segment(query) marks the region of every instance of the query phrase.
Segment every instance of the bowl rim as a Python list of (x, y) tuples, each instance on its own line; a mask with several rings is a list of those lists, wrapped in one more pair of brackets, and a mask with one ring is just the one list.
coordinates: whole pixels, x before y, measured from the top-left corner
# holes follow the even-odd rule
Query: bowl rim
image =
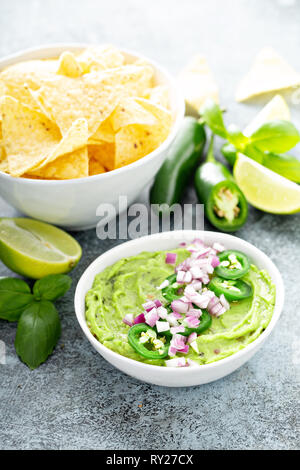
[[(101, 355), (101, 350), (109, 356), (110, 355), (125, 364), (143, 368), (154, 371), (160, 370), (167, 374), (171, 374), (175, 370), (181, 374), (187, 374), (202, 370), (207, 371), (222, 367), (231, 362), (241, 358), (257, 348), (263, 343), (273, 330), (282, 312), (284, 301), (284, 285), (282, 277), (278, 269), (272, 260), (267, 255), (254, 245), (241, 238), (228, 234), (219, 232), (200, 230), (176, 230), (178, 231), (162, 232), (148, 235), (122, 243), (101, 254), (87, 267), (81, 276), (77, 284), (75, 292), (74, 301), (75, 313), (79, 324), (85, 335), (90, 342)], [(276, 280), (272, 279), (276, 289), (276, 294), (274, 310), (271, 320), (267, 327), (259, 336), (259, 337), (239, 351), (225, 358), (209, 364), (204, 364), (198, 367), (179, 368), (158, 366), (137, 361), (122, 355), (108, 348), (95, 338), (90, 331), (85, 320), (85, 315), (81, 316), (82, 307), (85, 313), (85, 298), (86, 292), (83, 293), (83, 285), (86, 280), (90, 278), (90, 273), (94, 267), (98, 265), (102, 256), (112, 253), (116, 253), (121, 247), (127, 246), (141, 240), (161, 238), (165, 238), (174, 239), (174, 234), (182, 233), (182, 239), (191, 240), (194, 238), (209, 237), (213, 236), (217, 238), (220, 244), (223, 236), (228, 240), (233, 240), (237, 239), (241, 240), (245, 247), (249, 248), (255, 252), (262, 259), (263, 263), (269, 264), (276, 276)]]
[[(149, 63), (155, 70), (160, 72), (165, 77), (169, 90), (173, 90), (175, 94), (175, 102), (177, 114), (169, 134), (162, 144), (151, 152), (140, 159), (123, 167), (100, 174), (80, 178), (76, 178), (64, 180), (46, 179), (40, 179), (15, 177), (0, 170), (0, 176), (8, 180), (21, 182), (23, 184), (47, 185), (80, 184), (91, 180), (104, 179), (117, 174), (121, 174), (143, 165), (143, 162), (148, 161), (156, 157), (157, 154), (166, 150), (177, 134), (183, 119), (185, 111), (185, 104), (183, 96), (177, 84), (175, 79), (164, 66), (162, 66), (153, 59), (133, 50), (116, 46), (112, 43), (111, 45), (118, 48), (121, 52), (145, 61)], [(80, 50), (93, 45), (102, 45), (97, 43), (65, 42), (46, 44), (30, 48), (23, 49), (14, 53), (0, 58), (0, 71), (5, 67), (23, 61), (31, 60), (48, 59), (68, 49), (72, 51)], [(34, 59), (26, 58), (32, 54), (36, 54), (41, 56)]]

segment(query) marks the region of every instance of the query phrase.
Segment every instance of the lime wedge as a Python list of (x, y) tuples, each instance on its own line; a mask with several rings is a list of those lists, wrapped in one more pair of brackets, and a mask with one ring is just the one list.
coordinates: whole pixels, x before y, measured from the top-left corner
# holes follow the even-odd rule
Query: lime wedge
[(248, 125), (244, 130), (244, 135), (248, 136), (252, 135), (260, 126), (267, 122), (274, 120), (286, 120), (290, 122), (291, 118), (289, 107), (284, 99), (281, 95), (277, 94), (272, 98), (255, 117)]
[(276, 214), (292, 214), (300, 211), (300, 186), (270, 170), (242, 154), (238, 154), (233, 173), (236, 181), (239, 187), (242, 191), (250, 204), (263, 211)]
[(43, 222), (27, 218), (0, 218), (0, 258), (8, 268), (17, 273), (30, 278), (37, 279), (50, 274), (67, 273), (75, 267), (79, 260), (82, 252), (80, 246), (74, 238), (62, 230)]

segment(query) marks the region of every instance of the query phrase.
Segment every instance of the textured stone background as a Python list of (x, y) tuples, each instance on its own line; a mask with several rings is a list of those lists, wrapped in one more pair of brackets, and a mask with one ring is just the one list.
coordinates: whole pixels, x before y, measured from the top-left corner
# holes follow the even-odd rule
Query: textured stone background
[[(96, 238), (94, 230), (74, 234), (83, 248), (83, 258), (72, 275), (74, 281), (72, 290), (58, 305), (62, 321), (62, 337), (54, 355), (38, 369), (31, 372), (17, 359), (14, 349), (15, 325), (0, 321), (0, 338), (6, 342), (7, 364), (0, 366), (0, 448), (77, 449), (292, 449), (299, 448), (299, 369), (300, 362), (299, 341), (299, 282), (300, 248), (299, 216), (272, 216), (252, 209), (248, 223), (237, 235), (253, 243), (267, 253), (276, 263), (283, 275), (286, 289), (286, 299), (284, 311), (276, 329), (262, 350), (242, 368), (226, 378), (214, 383), (194, 388), (170, 389), (147, 385), (124, 375), (105, 362), (92, 348), (81, 332), (74, 315), (73, 296), (76, 283), (84, 269), (100, 254), (112, 246), (113, 242), (102, 243)], [(138, 0), (0, 0), (0, 56), (31, 46), (62, 41), (110, 42), (138, 50), (166, 65), (175, 74), (189, 57), (200, 50), (207, 55), (221, 88), (222, 104), (228, 108), (227, 118), (244, 126), (267, 98), (247, 105), (235, 104), (233, 98), (238, 79), (246, 72), (255, 53), (264, 45), (271, 45), (299, 70), (300, 22), (300, 2), (296, 0), (200, 0), (153, 0), (149, 2)], [(15, 213), (4, 201), (0, 201), (0, 214), (9, 216)], [(191, 188), (186, 195), (186, 201), (196, 201), (194, 192)], [(293, 108), (294, 118), (300, 118), (299, 105)], [(11, 275), (9, 271), (1, 264), (0, 275)]]

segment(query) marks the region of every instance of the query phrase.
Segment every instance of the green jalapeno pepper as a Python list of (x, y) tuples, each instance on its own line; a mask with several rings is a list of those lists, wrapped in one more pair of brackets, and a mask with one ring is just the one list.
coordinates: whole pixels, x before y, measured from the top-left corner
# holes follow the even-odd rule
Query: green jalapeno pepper
[(210, 222), (218, 229), (225, 232), (232, 232), (238, 230), (245, 224), (248, 214), (248, 205), (244, 195), (237, 185), (228, 169), (222, 164), (216, 161), (213, 154), (213, 137), (212, 137), (206, 161), (198, 167), (195, 176), (195, 186), (199, 201), (205, 205), (205, 213)]
[[(251, 147), (247, 147), (242, 151), (248, 157), (253, 159), (267, 168), (288, 179), (296, 183), (300, 183), (300, 162), (297, 158), (287, 154), (279, 154), (268, 152), (262, 152), (252, 146)], [(223, 145), (222, 150), (221, 148), (222, 153), (231, 166), (233, 166), (236, 160), (238, 151), (234, 145), (229, 143)]]
[(162, 289), (162, 294), (166, 301), (170, 302), (170, 304), (173, 300), (180, 299), (181, 295), (177, 295), (178, 288), (179, 290), (182, 286), (183, 285), (179, 285), (176, 281), (177, 276), (176, 272), (165, 279), (169, 281), (169, 285)]
[(215, 272), (217, 276), (227, 279), (238, 279), (242, 277), (249, 271), (250, 267), (250, 262), (248, 257), (243, 253), (239, 251), (235, 250), (225, 250), (218, 255), (220, 262), (220, 264), (215, 268)]
[(216, 276), (215, 278), (214, 276), (208, 285), (209, 289), (215, 292), (216, 295), (219, 296), (223, 294), (228, 301), (232, 301), (241, 300), (249, 297), (253, 295), (253, 290), (251, 285), (241, 280), (233, 280), (224, 279), (220, 277)]
[(180, 130), (175, 140), (168, 153), (167, 158), (161, 168), (156, 177), (150, 193), (150, 198), (151, 204), (159, 204), (158, 211), (162, 213), (168, 212), (171, 205), (180, 201), (187, 184), (195, 169), (198, 163), (206, 141), (206, 136), (203, 123), (199, 123), (195, 118), (190, 117), (186, 117)]
[[(140, 355), (145, 358), (150, 359), (160, 359), (165, 358), (168, 354), (168, 350), (170, 345), (170, 341), (163, 335), (164, 341), (163, 346), (155, 351), (155, 343), (150, 338), (161, 340), (161, 337), (158, 336), (153, 328), (148, 325), (144, 323), (140, 323), (131, 327), (128, 332), (128, 341), (131, 347)], [(142, 333), (146, 334), (150, 334), (149, 340), (144, 343), (140, 342), (140, 340), (142, 337)]]
[(198, 326), (194, 328), (185, 327), (185, 331), (178, 333), (184, 336), (188, 336), (192, 333), (194, 332), (198, 335), (209, 328), (211, 326), (212, 322), (212, 318), (210, 314), (206, 310), (202, 309), (202, 314), (200, 318), (200, 322)]

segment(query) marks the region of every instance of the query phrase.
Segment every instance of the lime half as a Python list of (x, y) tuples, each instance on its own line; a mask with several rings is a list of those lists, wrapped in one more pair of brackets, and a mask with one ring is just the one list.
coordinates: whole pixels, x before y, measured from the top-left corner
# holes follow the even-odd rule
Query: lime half
[(81, 248), (77, 241), (64, 231), (46, 223), (27, 218), (0, 218), (0, 258), (7, 267), (18, 274), (35, 279), (38, 279), (50, 274), (67, 273), (75, 267), (79, 260), (82, 253)]
[(300, 211), (300, 186), (270, 170), (242, 154), (238, 154), (234, 167), (234, 174), (235, 180), (249, 202), (255, 207), (263, 211), (276, 214), (292, 214)]

